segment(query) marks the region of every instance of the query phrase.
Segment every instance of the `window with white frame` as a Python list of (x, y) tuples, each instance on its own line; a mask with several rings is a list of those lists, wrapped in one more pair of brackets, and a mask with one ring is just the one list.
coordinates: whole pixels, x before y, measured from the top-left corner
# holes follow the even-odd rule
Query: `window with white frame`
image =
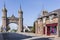
[(46, 18), (43, 18), (43, 23), (45, 23)]
[(50, 22), (52, 22), (52, 20), (54, 16), (55, 15), (51, 15), (50, 17), (49, 15)]

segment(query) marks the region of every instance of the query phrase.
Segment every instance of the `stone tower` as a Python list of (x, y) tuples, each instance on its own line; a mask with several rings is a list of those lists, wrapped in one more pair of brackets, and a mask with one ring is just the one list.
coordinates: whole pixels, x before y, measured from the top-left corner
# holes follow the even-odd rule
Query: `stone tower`
[(4, 6), (2, 10), (2, 27), (6, 28), (7, 24), (7, 10), (5, 6), (5, 3)]
[[(21, 8), (21, 4), (20, 6), (20, 9), (18, 11), (18, 15), (19, 21), (18, 22), (19, 26), (18, 24), (19, 28), (18, 31), (22, 31), (21, 32), (23, 31), (23, 12)], [(19, 29), (20, 29), (21, 30), (19, 30)]]

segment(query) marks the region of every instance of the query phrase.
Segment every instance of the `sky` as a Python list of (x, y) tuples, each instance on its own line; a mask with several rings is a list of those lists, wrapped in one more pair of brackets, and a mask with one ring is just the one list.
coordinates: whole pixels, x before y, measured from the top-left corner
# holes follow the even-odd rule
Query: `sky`
[[(17, 18), (18, 16), (18, 10), (20, 7), (20, 3), (22, 8), (23, 14), (24, 21), (23, 19), (24, 26), (28, 25), (29, 26), (33, 26), (33, 22), (39, 17), (40, 14), (41, 16), (41, 10), (44, 9), (48, 11), (49, 12), (60, 8), (60, 0), (5, 0), (0, 0), (0, 27), (2, 24), (2, 10), (4, 3), (4, 1), (5, 1), (6, 8), (8, 12), (7, 13), (8, 17), (10, 17), (13, 13)], [(44, 5), (44, 6), (43, 7), (43, 5)]]

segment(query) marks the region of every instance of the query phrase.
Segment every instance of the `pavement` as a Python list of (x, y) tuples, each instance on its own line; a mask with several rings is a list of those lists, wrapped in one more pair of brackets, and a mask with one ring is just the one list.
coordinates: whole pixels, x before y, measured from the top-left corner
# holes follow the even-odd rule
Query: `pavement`
[(18, 33), (20, 34), (16, 33), (0, 33), (0, 40), (60, 40), (60, 37), (55, 38), (53, 37), (47, 37), (41, 36), (37, 36), (33, 33)]

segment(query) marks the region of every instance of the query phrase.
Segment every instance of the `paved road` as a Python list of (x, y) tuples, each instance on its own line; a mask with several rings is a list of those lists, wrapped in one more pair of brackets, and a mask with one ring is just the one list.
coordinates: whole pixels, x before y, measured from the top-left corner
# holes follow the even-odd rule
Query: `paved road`
[(20, 34), (14, 33), (2, 33), (3, 39), (6, 40), (24, 40), (22, 39), (32, 38), (34, 36), (28, 36)]
[(42, 37), (32, 36), (34, 35), (30, 36), (28, 33), (28, 35), (24, 34), (12, 33), (0, 33), (0, 40), (59, 40), (60, 38), (54, 38), (46, 37)]
[(0, 40), (3, 40), (3, 37), (1, 33), (0, 34)]

